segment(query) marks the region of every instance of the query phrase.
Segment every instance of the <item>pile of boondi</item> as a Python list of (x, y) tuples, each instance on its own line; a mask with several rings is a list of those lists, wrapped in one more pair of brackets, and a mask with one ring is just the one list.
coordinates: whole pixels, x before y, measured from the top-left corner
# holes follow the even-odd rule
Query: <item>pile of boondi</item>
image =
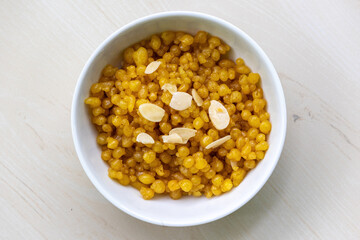
[(235, 62), (224, 57), (231, 48), (218, 38), (202, 31), (193, 36), (184, 32), (167, 31), (160, 34), (156, 34), (124, 50), (122, 68), (107, 65), (103, 70), (100, 80), (91, 86), (90, 95), (84, 102), (91, 107), (92, 121), (98, 131), (97, 142), (102, 148), (101, 158), (109, 164), (108, 176), (123, 185), (130, 185), (138, 189), (144, 199), (152, 199), (154, 195), (168, 193), (172, 199), (178, 199), (185, 195), (213, 197), (229, 191), (240, 184), (247, 172), (254, 168), (259, 161), (263, 159), (268, 146), (266, 136), (271, 130), (268, 113), (265, 109), (266, 101), (263, 97), (259, 74), (251, 72), (240, 57)]

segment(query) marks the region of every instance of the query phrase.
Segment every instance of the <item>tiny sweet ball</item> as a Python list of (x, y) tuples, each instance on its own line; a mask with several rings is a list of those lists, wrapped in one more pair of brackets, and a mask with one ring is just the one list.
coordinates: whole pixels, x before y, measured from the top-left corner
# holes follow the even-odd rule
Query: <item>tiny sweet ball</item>
[[(243, 59), (238, 58), (234, 61), (225, 57), (231, 48), (219, 38), (203, 31), (197, 32), (194, 36), (184, 32), (165, 31), (159, 34), (155, 34), (123, 50), (123, 64), (121, 68), (108, 65), (104, 67), (99, 81), (90, 87), (90, 96), (84, 100), (90, 109), (91, 120), (98, 132), (96, 140), (102, 150), (101, 159), (109, 164), (108, 176), (123, 185), (130, 185), (138, 190), (143, 198), (147, 200), (152, 199), (155, 195), (168, 194), (173, 200), (188, 195), (199, 197), (203, 195), (208, 198), (227, 192), (240, 184), (248, 172), (252, 169), (263, 159), (268, 148), (267, 136), (271, 130), (270, 116), (266, 109), (267, 103), (263, 95), (260, 75), (252, 72)], [(209, 110), (213, 99), (225, 107), (218, 110), (221, 115), (225, 110), (231, 119), (225, 129), (219, 130), (211, 120), (222, 116), (211, 116)], [(196, 97), (189, 103), (176, 102), (176, 106), (180, 105), (180, 111), (169, 106), (175, 92), (184, 92)], [(189, 128), (197, 131), (185, 139), (170, 133), (173, 128)], [(151, 103), (151, 111), (141, 113), (138, 108), (144, 103)], [(163, 136), (177, 141), (171, 143), (164, 143)], [(137, 136), (143, 132), (142, 138), (147, 140), (137, 141)], [(214, 141), (223, 138), (227, 140), (210, 145)]]

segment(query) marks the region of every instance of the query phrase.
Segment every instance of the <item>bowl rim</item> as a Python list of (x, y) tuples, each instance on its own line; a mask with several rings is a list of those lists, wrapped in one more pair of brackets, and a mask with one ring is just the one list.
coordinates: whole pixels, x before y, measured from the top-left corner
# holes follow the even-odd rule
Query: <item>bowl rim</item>
[[(236, 211), (248, 202), (260, 191), (272, 174), (280, 158), (283, 148), (285, 140), (287, 127), (287, 115), (285, 99), (283, 89), (278, 75), (272, 63), (269, 58), (258, 44), (242, 30), (234, 25), (218, 17), (199, 12), (191, 11), (167, 11), (153, 14), (139, 18), (119, 28), (104, 40), (95, 50), (85, 64), (78, 78), (73, 96), (71, 108), (71, 126), (72, 136), (76, 152), (83, 169), (90, 180), (97, 190), (110, 202), (119, 209), (123, 211), (131, 216), (146, 222), (163, 226), (182, 227), (199, 225), (215, 221), (228, 215)], [(76, 115), (79, 98), (82, 82), (85, 81), (85, 76), (91, 64), (107, 45), (110, 42), (122, 32), (144, 22), (151, 20), (169, 17), (183, 17), (185, 16), (201, 18), (227, 26), (232, 31), (236, 32), (244, 38), (247, 42), (253, 46), (255, 50), (268, 67), (271, 74), (274, 79), (273, 83), (278, 93), (280, 111), (283, 115), (281, 119), (282, 123), (282, 127), (279, 135), (280, 143), (277, 147), (275, 155), (275, 160), (270, 169), (266, 173), (267, 175), (261, 183), (257, 185), (257, 189), (250, 194), (248, 196), (245, 201), (235, 204), (234, 207), (229, 210), (211, 218), (199, 221), (195, 219), (192, 221), (180, 223), (176, 222), (164, 222), (144, 216), (120, 204), (109, 194), (104, 190), (102, 185), (98, 181), (92, 174), (80, 149), (80, 143), (75, 131), (78, 127), (76, 123)]]

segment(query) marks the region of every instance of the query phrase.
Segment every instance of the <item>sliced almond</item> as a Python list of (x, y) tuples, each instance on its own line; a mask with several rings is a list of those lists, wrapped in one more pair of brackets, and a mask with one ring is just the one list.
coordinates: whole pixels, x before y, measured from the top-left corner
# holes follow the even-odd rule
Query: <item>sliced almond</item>
[(229, 124), (230, 120), (230, 117), (226, 108), (219, 102), (215, 100), (211, 100), (210, 103), (209, 112), (209, 116), (211, 120), (212, 123), (216, 129), (221, 130), (225, 129)]
[(170, 92), (172, 94), (173, 94), (177, 92), (177, 88), (176, 85), (168, 83), (166, 83), (160, 88), (164, 91), (166, 91), (166, 90)]
[(236, 171), (240, 168), (237, 166), (237, 162), (235, 161), (230, 160), (230, 164), (233, 170)]
[(189, 94), (185, 92), (177, 92), (173, 94), (170, 104), (169, 105), (169, 106), (174, 109), (180, 111), (184, 110), (190, 107), (192, 102), (192, 96)]
[(197, 105), (198, 106), (202, 106), (203, 104), (203, 100), (199, 95), (195, 89), (192, 89), (192, 96), (194, 100)]
[(192, 137), (194, 137), (197, 131), (198, 130), (188, 128), (180, 127), (179, 128), (175, 128), (171, 130), (170, 130), (169, 134), (178, 134), (182, 139), (184, 144), (186, 144), (188, 140)]
[(152, 62), (147, 66), (145, 70), (145, 74), (150, 74), (156, 71), (160, 65), (162, 63), (159, 61), (154, 61)]
[(226, 136), (221, 138), (215, 141), (214, 141), (206, 146), (205, 149), (215, 148), (218, 147), (227, 141), (231, 139), (231, 136), (229, 135)]
[(158, 106), (154, 104), (150, 103), (144, 103), (139, 106), (139, 111), (142, 116), (149, 121), (154, 122), (160, 122), (164, 116), (165, 114), (165, 110)]
[(162, 138), (164, 143), (174, 143), (183, 144), (183, 139), (180, 137), (181, 136), (175, 133), (168, 135), (163, 135)]
[(155, 142), (154, 140), (149, 134), (145, 133), (141, 133), (137, 135), (136, 140), (138, 142), (145, 144), (154, 144)]

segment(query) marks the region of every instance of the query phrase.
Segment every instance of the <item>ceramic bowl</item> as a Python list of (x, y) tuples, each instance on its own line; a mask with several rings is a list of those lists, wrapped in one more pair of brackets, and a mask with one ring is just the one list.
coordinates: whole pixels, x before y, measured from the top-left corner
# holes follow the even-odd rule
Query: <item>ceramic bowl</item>
[[(75, 148), (84, 170), (91, 181), (103, 196), (119, 209), (138, 219), (155, 224), (169, 226), (188, 226), (206, 223), (219, 219), (237, 210), (250, 200), (263, 186), (269, 178), (278, 162), (284, 143), (286, 131), (286, 111), (284, 95), (280, 81), (272, 63), (258, 44), (239, 28), (219, 18), (197, 12), (165, 12), (148, 16), (134, 21), (122, 27), (106, 39), (93, 53), (83, 69), (77, 83), (73, 98), (71, 116), (71, 123), (73, 139)], [(268, 104), (267, 109), (271, 116), (272, 130), (269, 136), (269, 148), (263, 160), (248, 174), (240, 185), (229, 192), (219, 196), (208, 199), (204, 197), (184, 197), (179, 200), (172, 200), (169, 196), (157, 197), (151, 200), (143, 200), (139, 191), (129, 186), (125, 187), (112, 180), (108, 176), (108, 166), (100, 157), (101, 151), (96, 142), (97, 133), (90, 120), (89, 112), (83, 101), (88, 97), (90, 86), (97, 81), (104, 66), (109, 63), (119, 67), (121, 59), (119, 57), (121, 52), (130, 45), (150, 36), (155, 33), (159, 33), (166, 30), (180, 30), (194, 34), (201, 29), (219, 37), (231, 47), (230, 58), (242, 57), (253, 72), (257, 72), (261, 75), (264, 94)]]

